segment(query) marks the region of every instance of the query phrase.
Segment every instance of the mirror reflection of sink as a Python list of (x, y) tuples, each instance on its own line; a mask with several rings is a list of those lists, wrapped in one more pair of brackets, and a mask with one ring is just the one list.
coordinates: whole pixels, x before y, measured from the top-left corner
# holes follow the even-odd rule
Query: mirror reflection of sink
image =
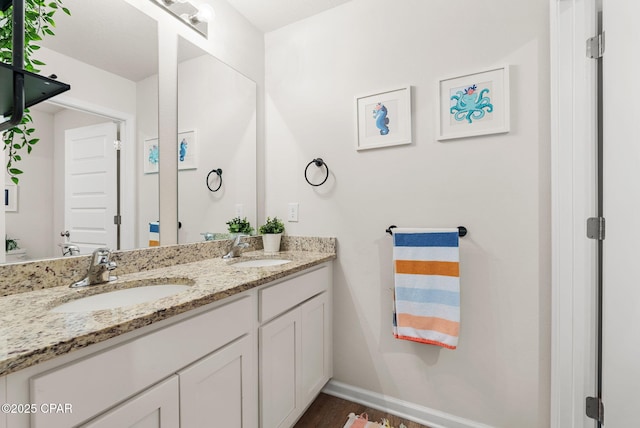
[(57, 313), (74, 313), (113, 309), (144, 303), (177, 294), (190, 288), (190, 285), (166, 283), (168, 284), (142, 286), (124, 289), (93, 295), (70, 301), (55, 307), (50, 311)]
[(248, 260), (235, 263), (231, 266), (236, 267), (261, 267), (276, 266), (288, 263), (290, 262), (290, 260), (282, 259), (251, 259), (253, 260)]

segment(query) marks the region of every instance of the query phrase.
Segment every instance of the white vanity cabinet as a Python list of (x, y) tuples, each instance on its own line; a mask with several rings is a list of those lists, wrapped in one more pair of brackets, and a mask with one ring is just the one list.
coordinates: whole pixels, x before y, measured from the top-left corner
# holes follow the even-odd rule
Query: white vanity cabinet
[[(0, 378), (0, 403), (34, 403), (38, 410), (29, 414), (0, 414), (0, 428), (198, 428), (213, 427), (236, 428), (258, 428), (291, 427), (317, 395), (332, 375), (331, 263), (324, 263), (288, 277), (252, 289), (204, 307), (196, 309), (19, 371)], [(52, 411), (48, 404), (63, 406)]]
[[(253, 428), (257, 425), (257, 393), (247, 386), (257, 384), (255, 349), (250, 344), (255, 342), (256, 298), (254, 293), (247, 293), (231, 302), (219, 304), (208, 310), (202, 308), (190, 316), (177, 316), (180, 320), (144, 334), (109, 347), (51, 367), (54, 360), (8, 375), (7, 402), (36, 403), (38, 411), (29, 415), (9, 415), (7, 428), (67, 428), (73, 426), (100, 427), (199, 427), (198, 423), (181, 423), (170, 415), (174, 412), (190, 420), (205, 417), (216, 418), (212, 411), (222, 402), (232, 408), (241, 410), (232, 414), (233, 421), (225, 426)], [(72, 408), (71, 412), (52, 413), (40, 411), (40, 406), (47, 403), (69, 404)], [(196, 406), (189, 402), (183, 410), (180, 404), (182, 394), (186, 396), (200, 395)], [(73, 353), (61, 358), (73, 358)], [(116, 423), (112, 421), (134, 421)]]
[[(6, 377), (0, 377), (0, 405), (7, 403), (6, 396)], [(6, 415), (4, 411), (0, 412), (0, 428), (6, 428), (6, 422), (7, 420)]]
[(259, 327), (259, 339), (261, 428), (281, 428), (291, 427), (311, 403), (332, 375), (332, 341), (330, 267), (325, 267), (281, 283), (260, 291), (261, 320), (267, 321)]

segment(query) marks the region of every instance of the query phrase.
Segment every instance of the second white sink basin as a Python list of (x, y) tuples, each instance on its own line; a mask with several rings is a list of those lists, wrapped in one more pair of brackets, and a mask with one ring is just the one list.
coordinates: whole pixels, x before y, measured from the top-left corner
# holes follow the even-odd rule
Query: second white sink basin
[(119, 308), (147, 302), (174, 295), (190, 288), (190, 285), (176, 284), (163, 284), (161, 285), (150, 285), (118, 290), (86, 297), (71, 301), (60, 305), (51, 309), (52, 312), (61, 313), (73, 313), (86, 312)]
[(290, 260), (282, 259), (254, 259), (235, 263), (231, 266), (238, 267), (262, 267), (275, 266), (285, 264), (290, 262)]

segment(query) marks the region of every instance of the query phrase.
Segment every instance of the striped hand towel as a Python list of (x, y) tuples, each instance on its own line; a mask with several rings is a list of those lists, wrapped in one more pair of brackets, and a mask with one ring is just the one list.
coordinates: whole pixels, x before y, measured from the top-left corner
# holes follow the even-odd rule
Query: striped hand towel
[(394, 242), (393, 256), (395, 272), (395, 289), (393, 330), (396, 338), (436, 345), (455, 350), (458, 342), (460, 311), (459, 268), (459, 237), (457, 228), (443, 229), (421, 229), (395, 228), (393, 232)]

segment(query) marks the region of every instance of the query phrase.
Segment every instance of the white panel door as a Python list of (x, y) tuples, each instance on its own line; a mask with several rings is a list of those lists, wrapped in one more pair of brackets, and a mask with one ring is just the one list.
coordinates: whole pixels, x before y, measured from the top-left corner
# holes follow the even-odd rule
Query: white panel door
[(141, 393), (112, 410), (90, 422), (81, 426), (81, 428), (179, 428), (178, 380), (177, 376), (173, 376), (167, 380)]
[(327, 292), (325, 292), (300, 306), (301, 320), (301, 384), (302, 404), (311, 403), (331, 377), (331, 355), (330, 351), (331, 329), (330, 319), (331, 315)]
[(297, 308), (260, 327), (260, 384), (261, 428), (283, 428), (292, 426), (298, 416), (300, 405), (300, 383), (299, 370), (301, 361), (300, 348), (301, 333), (300, 328), (300, 312)]
[(603, 380), (604, 426), (611, 428), (624, 428), (640, 426), (637, 407), (640, 376), (640, 269), (638, 245), (640, 241), (640, 134), (638, 126), (640, 115), (640, 104), (634, 101), (640, 70), (640, 27), (637, 22), (640, 11), (640, 2), (636, 0), (603, 1), (603, 23), (605, 34), (605, 52), (603, 57), (604, 75), (604, 216), (606, 220), (606, 236), (604, 240), (603, 293), (604, 312), (603, 329)]
[(204, 358), (178, 373), (180, 385), (180, 420), (182, 428), (214, 428), (218, 427), (233, 428), (252, 428), (256, 427), (256, 421), (251, 418), (254, 413), (250, 410), (258, 404), (253, 399), (252, 390), (257, 383), (257, 378), (253, 374), (252, 341), (255, 336), (247, 335), (242, 338)]
[(70, 241), (79, 246), (81, 254), (90, 254), (95, 248), (104, 247), (117, 249), (117, 228), (114, 222), (117, 201), (116, 174), (116, 152), (114, 145), (117, 135), (117, 125), (111, 122), (80, 128), (65, 130), (65, 228), (70, 234)]

